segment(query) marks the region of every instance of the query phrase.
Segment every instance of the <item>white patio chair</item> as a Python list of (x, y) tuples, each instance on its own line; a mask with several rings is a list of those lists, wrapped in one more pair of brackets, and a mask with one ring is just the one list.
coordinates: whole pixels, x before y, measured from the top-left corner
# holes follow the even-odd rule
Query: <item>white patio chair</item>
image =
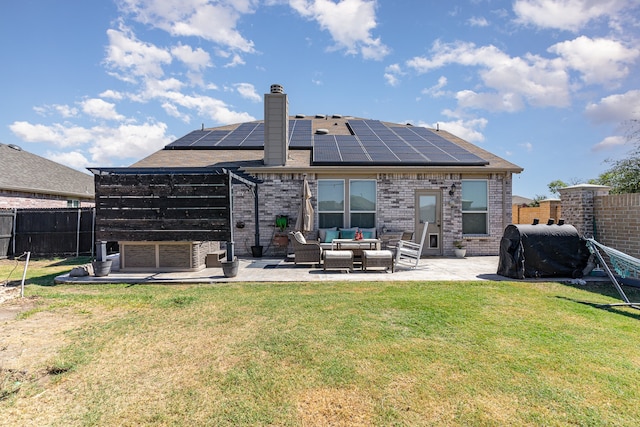
[(395, 261), (396, 265), (401, 264), (405, 264), (413, 268), (417, 267), (420, 259), (428, 227), (428, 222), (423, 223), (423, 231), (419, 243), (405, 240), (399, 240), (396, 246), (396, 254)]

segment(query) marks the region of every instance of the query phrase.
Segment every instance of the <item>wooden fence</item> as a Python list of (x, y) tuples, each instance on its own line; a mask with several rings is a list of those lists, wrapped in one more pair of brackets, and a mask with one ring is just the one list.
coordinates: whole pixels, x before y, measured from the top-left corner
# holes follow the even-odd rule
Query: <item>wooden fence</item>
[(26, 252), (30, 252), (34, 255), (93, 255), (95, 238), (94, 230), (95, 218), (95, 208), (63, 208), (61, 209), (20, 209), (0, 211), (0, 258), (19, 255)]
[(143, 174), (123, 173), (96, 175), (96, 231), (98, 239), (110, 241), (231, 241), (231, 219), (230, 177), (226, 174), (180, 173), (147, 173)]

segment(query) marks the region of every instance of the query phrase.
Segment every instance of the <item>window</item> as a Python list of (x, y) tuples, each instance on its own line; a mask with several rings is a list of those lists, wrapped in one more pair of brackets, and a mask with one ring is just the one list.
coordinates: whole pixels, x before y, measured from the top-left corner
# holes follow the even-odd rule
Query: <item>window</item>
[(484, 235), (488, 234), (488, 182), (485, 180), (462, 180), (462, 228), (463, 234), (479, 234)]
[(344, 188), (345, 184), (344, 180), (318, 180), (318, 206), (319, 228), (344, 227), (344, 214), (345, 202)]
[(76, 208), (80, 206), (80, 204), (79, 200), (67, 200), (67, 207), (70, 208)]
[[(328, 179), (318, 181), (318, 208), (319, 228), (342, 227), (374, 228), (376, 224), (376, 211), (377, 207), (376, 196), (376, 180), (348, 180)], [(348, 196), (345, 194), (348, 189)]]
[(376, 228), (376, 223), (375, 217), (376, 211), (376, 182), (373, 180), (351, 180), (349, 184), (350, 204), (350, 226), (362, 228)]

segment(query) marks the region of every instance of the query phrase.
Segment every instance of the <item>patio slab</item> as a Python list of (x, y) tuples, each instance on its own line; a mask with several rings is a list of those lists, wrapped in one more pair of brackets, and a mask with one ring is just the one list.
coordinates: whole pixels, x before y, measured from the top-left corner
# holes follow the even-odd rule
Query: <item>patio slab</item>
[[(320, 281), (434, 281), (515, 280), (496, 274), (499, 260), (499, 256), (481, 256), (477, 257), (455, 258), (440, 257), (423, 258), (414, 270), (399, 265), (394, 273), (381, 270), (362, 271), (357, 263), (353, 272), (333, 270), (324, 271), (321, 266), (315, 266), (311, 264), (297, 265), (290, 261), (280, 258), (240, 258), (237, 277), (228, 278), (223, 275), (222, 268), (206, 268), (196, 272), (122, 272), (114, 267), (109, 275), (104, 277), (87, 276), (83, 277), (70, 277), (68, 273), (55, 278), (57, 284), (69, 283), (79, 284), (88, 283), (168, 284), (175, 283), (217, 283), (240, 282), (297, 282)], [(529, 280), (569, 282), (571, 278), (528, 279)], [(114, 266), (118, 265), (117, 255), (112, 262)], [(590, 280), (596, 278), (584, 278)]]

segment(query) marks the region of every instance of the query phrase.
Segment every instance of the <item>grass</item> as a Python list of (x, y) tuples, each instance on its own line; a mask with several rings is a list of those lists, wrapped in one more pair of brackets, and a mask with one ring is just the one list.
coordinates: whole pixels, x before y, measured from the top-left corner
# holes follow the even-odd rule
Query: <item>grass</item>
[[(489, 425), (636, 425), (640, 415), (640, 354), (638, 346), (640, 311), (626, 308), (599, 309), (590, 302), (617, 302), (606, 285), (568, 286), (556, 283), (484, 282), (409, 282), (387, 283), (351, 282), (148, 286), (108, 285), (59, 286), (29, 285), (28, 294), (37, 297), (40, 314), (57, 315), (72, 313), (87, 321), (67, 332), (68, 344), (42, 361), (51, 381), (22, 378), (19, 391), (11, 380), (0, 403), (0, 424), (75, 425), (252, 425)], [(631, 300), (640, 300), (638, 289), (628, 291)]]

